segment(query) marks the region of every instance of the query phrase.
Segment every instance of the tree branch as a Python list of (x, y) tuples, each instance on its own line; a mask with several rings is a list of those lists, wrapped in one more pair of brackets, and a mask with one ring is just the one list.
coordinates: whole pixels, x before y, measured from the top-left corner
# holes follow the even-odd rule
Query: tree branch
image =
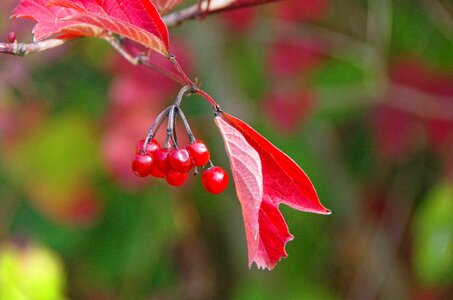
[(11, 54), (11, 55), (22, 56), (32, 53), (41, 52), (53, 48), (63, 45), (67, 40), (63, 39), (50, 39), (42, 41), (33, 43), (20, 43), (16, 42), (12, 43), (0, 43), (0, 53)]
[(202, 17), (209, 15), (233, 10), (253, 6), (255, 6), (272, 2), (281, 1), (283, 0), (244, 0), (237, 4), (235, 0), (202, 0), (201, 3), (193, 5), (184, 9), (171, 13), (167, 15), (163, 16), (163, 20), (167, 27), (173, 27), (179, 25), (185, 21)]
[[(184, 9), (163, 16), (163, 20), (167, 27), (173, 27), (179, 25), (185, 21), (213, 14), (251, 6), (259, 5), (271, 2), (282, 1), (280, 0), (243, 0), (236, 4), (237, 0), (203, 0), (198, 4), (196, 4)], [(20, 43), (16, 42), (10, 43), (0, 43), (0, 53), (9, 54), (19, 56), (24, 56), (28, 54), (40, 52), (63, 45), (68, 40), (62, 39), (49, 39), (43, 41), (31, 43)], [(112, 43), (107, 39), (111, 45), (129, 61), (135, 65), (143, 62), (138, 61), (141, 57), (132, 57), (120, 47), (117, 47), (118, 44)]]

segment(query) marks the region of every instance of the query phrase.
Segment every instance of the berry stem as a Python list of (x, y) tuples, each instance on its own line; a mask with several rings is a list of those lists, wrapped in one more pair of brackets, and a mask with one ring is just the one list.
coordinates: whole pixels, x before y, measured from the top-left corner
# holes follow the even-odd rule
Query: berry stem
[(170, 139), (173, 141), (175, 147), (177, 147), (177, 143), (175, 143), (175, 140), (173, 135), (175, 122), (175, 111), (176, 107), (175, 105), (171, 105), (170, 108), (168, 115), (167, 135), (166, 140), (164, 146), (166, 149), (170, 149), (171, 148)]
[[(175, 113), (174, 112), (173, 123), (173, 141), (176, 148), (179, 148), (178, 140), (177, 136), (176, 123), (177, 114)], [(175, 106), (175, 111), (177, 111), (179, 110), (177, 106)]]
[(142, 150), (142, 154), (146, 152), (146, 146), (148, 143), (150, 139), (154, 138), (154, 136), (162, 124), (163, 122), (167, 117), (172, 106), (169, 106), (160, 113), (151, 126), (148, 131), (148, 133), (145, 139)]
[(191, 92), (192, 92), (197, 88), (193, 85), (187, 85), (180, 89), (180, 90), (175, 100), (174, 104), (177, 108), (178, 107), (181, 105), (182, 99), (185, 94), (186, 93), (190, 91)]
[(178, 107), (177, 108), (177, 112), (184, 124), (190, 143), (196, 142), (194, 141), (196, 140), (192, 132), (189, 124), (185, 115), (182, 110)]
[(211, 168), (215, 167), (214, 166), (214, 165), (211, 160), (211, 158), (208, 162), (208, 169)]

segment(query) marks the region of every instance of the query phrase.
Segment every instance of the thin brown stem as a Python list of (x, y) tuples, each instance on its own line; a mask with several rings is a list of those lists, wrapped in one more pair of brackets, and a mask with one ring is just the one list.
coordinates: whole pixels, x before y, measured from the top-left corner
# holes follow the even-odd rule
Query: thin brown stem
[(221, 108), (220, 107), (210, 95), (206, 92), (200, 89), (196, 89), (194, 92), (194, 93), (199, 95), (206, 99), (212, 106), (214, 108), (217, 110)]
[(61, 39), (49, 39), (43, 41), (32, 43), (20, 43), (16, 42), (10, 43), (0, 43), (0, 53), (9, 54), (19, 56), (24, 56), (31, 53), (35, 53), (40, 52), (54, 48), (62, 45), (69, 40)]
[(198, 3), (184, 9), (171, 13), (167, 15), (163, 16), (164, 23), (169, 27), (177, 26), (184, 22), (188, 20), (195, 19), (209, 15), (227, 11), (229, 11), (246, 7), (255, 6), (272, 2), (281, 1), (283, 0), (248, 0), (240, 1), (239, 5), (234, 2), (222, 0), (203, 0)]
[(187, 75), (176, 59), (176, 57), (175, 56), (171, 54), (169, 57), (170, 62), (173, 64), (178, 73), (185, 83), (187, 85), (194, 85), (194, 83)]

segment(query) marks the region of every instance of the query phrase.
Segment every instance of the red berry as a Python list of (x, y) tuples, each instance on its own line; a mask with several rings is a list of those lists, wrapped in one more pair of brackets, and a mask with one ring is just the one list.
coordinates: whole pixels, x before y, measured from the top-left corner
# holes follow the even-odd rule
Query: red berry
[(15, 32), (9, 32), (8, 35), (8, 39), (10, 43), (14, 43), (16, 41), (17, 37)]
[(185, 181), (187, 177), (187, 173), (183, 173), (172, 171), (170, 171), (170, 172), (166, 174), (165, 178), (168, 184), (172, 186), (182, 186)]
[(148, 154), (136, 154), (132, 162), (132, 169), (133, 171), (137, 176), (144, 177), (149, 175), (154, 167), (154, 161), (152, 156)]
[(179, 148), (181, 149), (175, 149), (169, 152), (167, 160), (174, 171), (182, 173), (186, 173), (190, 171), (193, 167), (194, 165), (191, 157), (188, 151), (184, 148)]
[(157, 178), (163, 178), (165, 177), (165, 173), (162, 172), (155, 166), (151, 171), (150, 175)]
[[(145, 149), (146, 153), (151, 154), (152, 154), (156, 151), (161, 148), (158, 142), (154, 139), (150, 139)], [(142, 140), (138, 142), (136, 146), (136, 152), (137, 154), (142, 153), (144, 141), (146, 140)]]
[(171, 169), (170, 165), (169, 165), (167, 157), (168, 157), (169, 150), (168, 150), (164, 148), (161, 148), (159, 149), (153, 153), (153, 155), (155, 162), (155, 166), (160, 172), (164, 174), (168, 173)]
[(196, 140), (196, 141), (192, 143), (186, 147), (190, 154), (196, 166), (203, 166), (209, 161), (210, 157), (210, 153), (206, 145), (200, 140)]
[(202, 184), (206, 191), (207, 191), (213, 194), (219, 194), (223, 192), (226, 188), (228, 184), (228, 176), (226, 172), (223, 168), (219, 167), (212, 167), (202, 172)]

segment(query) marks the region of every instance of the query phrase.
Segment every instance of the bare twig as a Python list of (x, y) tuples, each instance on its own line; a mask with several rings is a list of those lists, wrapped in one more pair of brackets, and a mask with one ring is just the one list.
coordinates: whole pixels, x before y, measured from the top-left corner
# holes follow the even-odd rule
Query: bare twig
[(241, 1), (240, 4), (235, 4), (233, 0), (205, 0), (184, 9), (171, 13), (167, 15), (163, 16), (164, 23), (169, 27), (173, 27), (179, 25), (185, 21), (198, 18), (217, 13), (234, 10), (246, 7), (255, 6), (263, 4), (273, 2), (280, 1), (282, 0), (249, 0)]
[[(197, 4), (193, 5), (187, 8), (169, 14), (163, 17), (164, 23), (169, 27), (177, 26), (183, 22), (188, 20), (206, 16), (208, 14), (212, 14), (241, 8), (251, 6), (263, 4), (270, 2), (280, 1), (282, 0), (248, 0), (242, 1), (239, 5), (235, 4), (233, 0), (204, 0)], [(0, 43), (0, 53), (9, 54), (19, 56), (24, 56), (31, 53), (41, 52), (53, 48), (63, 45), (68, 40), (62, 39), (49, 39), (43, 41), (31, 43)], [(143, 62), (140, 61), (140, 56), (134, 57), (127, 53), (120, 45), (120, 43), (113, 43), (114, 40), (112, 36), (109, 36), (105, 39), (130, 62), (136, 65)]]
[(11, 55), (22, 56), (32, 53), (41, 52), (53, 48), (63, 45), (67, 40), (63, 39), (50, 39), (42, 41), (33, 43), (20, 43), (16, 42), (12, 43), (0, 43), (0, 53), (11, 54)]
[(141, 62), (141, 56), (143, 55), (135, 56), (134, 56), (127, 51), (123, 46), (119, 37), (117, 37), (111, 34), (110, 34), (103, 38), (119, 53), (129, 62), (133, 65), (139, 65)]

